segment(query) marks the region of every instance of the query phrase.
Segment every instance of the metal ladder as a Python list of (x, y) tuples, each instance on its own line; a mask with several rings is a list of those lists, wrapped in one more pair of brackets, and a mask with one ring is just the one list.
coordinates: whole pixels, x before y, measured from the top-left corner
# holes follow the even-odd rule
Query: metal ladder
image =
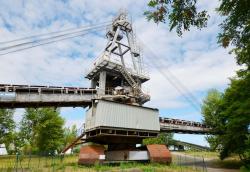
[(121, 73), (132, 88), (141, 92), (141, 91), (138, 85), (134, 79), (132, 77), (127, 71), (124, 66), (119, 66), (119, 69)]
[(149, 99), (150, 101), (150, 96), (143, 93), (143, 92), (139, 86), (136, 82), (132, 77), (129, 72), (128, 72), (124, 66), (119, 66), (118, 69), (119, 69), (121, 73), (127, 81), (129, 84), (134, 90), (135, 91), (135, 95), (138, 96), (139, 100), (140, 98), (140, 101), (142, 104), (148, 101)]

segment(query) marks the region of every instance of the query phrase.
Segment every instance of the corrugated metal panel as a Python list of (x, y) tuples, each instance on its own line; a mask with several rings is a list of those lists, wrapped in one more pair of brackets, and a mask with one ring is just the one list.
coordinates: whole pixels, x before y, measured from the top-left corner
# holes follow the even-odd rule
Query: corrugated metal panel
[(97, 104), (96, 109), (94, 108), (92, 115), (88, 114), (90, 113), (88, 110), (86, 117), (86, 121), (87, 123), (86, 128), (87, 130), (91, 128), (102, 126), (112, 127), (127, 128), (134, 129), (147, 130), (158, 131), (160, 130), (159, 119), (158, 111), (159, 110), (142, 107), (122, 104), (117, 103), (108, 101), (100, 100)]
[(86, 111), (85, 122), (85, 129), (87, 129), (87, 130), (91, 128), (95, 127), (95, 115), (91, 115), (94, 114), (92, 112), (92, 108), (91, 108)]

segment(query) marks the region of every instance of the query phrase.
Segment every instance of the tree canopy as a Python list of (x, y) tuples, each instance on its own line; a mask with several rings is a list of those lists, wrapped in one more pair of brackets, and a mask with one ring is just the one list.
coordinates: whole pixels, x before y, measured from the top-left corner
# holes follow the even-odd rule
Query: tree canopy
[(71, 128), (69, 127), (64, 128), (64, 147), (68, 145), (74, 141), (77, 137), (77, 129), (76, 125), (73, 125)]
[(221, 159), (223, 159), (234, 153), (238, 154), (243, 162), (246, 164), (250, 164), (250, 146), (249, 142), (250, 136), (250, 107), (249, 109), (250, 101), (250, 74), (246, 78), (242, 79), (232, 79), (230, 86), (226, 90), (224, 94), (217, 92), (219, 91), (213, 90), (209, 91), (207, 97), (204, 99), (202, 107), (202, 113), (204, 117), (204, 123), (212, 128), (212, 131), (216, 134), (213, 136), (208, 136), (207, 139), (213, 149), (217, 148), (221, 149), (220, 155)]
[(13, 118), (14, 110), (10, 109), (0, 109), (0, 144), (3, 143), (8, 144), (11, 136), (14, 131), (15, 127), (15, 123)]
[(143, 144), (145, 145), (154, 144), (164, 144), (170, 146), (168, 145), (173, 145), (175, 142), (173, 138), (173, 133), (161, 133), (158, 137), (154, 138), (148, 138), (143, 140)]
[[(64, 131), (63, 129), (64, 121), (61, 116), (60, 118), (59, 110), (57, 110), (53, 108), (37, 108), (39, 109), (28, 108), (25, 112), (24, 116), (21, 122), (20, 139), (23, 140), (24, 145), (28, 150), (26, 151), (53, 153), (55, 153), (55, 151), (59, 151), (63, 146)], [(28, 149), (31, 147), (31, 150)]]

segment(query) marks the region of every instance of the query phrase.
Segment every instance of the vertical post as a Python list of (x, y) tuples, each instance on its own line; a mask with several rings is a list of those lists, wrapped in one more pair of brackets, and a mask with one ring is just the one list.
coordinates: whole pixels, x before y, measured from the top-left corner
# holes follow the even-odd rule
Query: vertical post
[(28, 168), (29, 170), (30, 166), (31, 156), (31, 152), (30, 150), (29, 155)]
[(133, 33), (129, 33), (127, 30), (126, 35), (128, 40), (129, 48), (130, 46), (130, 51), (132, 59), (134, 69), (138, 74), (138, 69), (137, 68), (135, 59), (134, 50), (135, 49), (134, 46), (135, 46), (134, 43), (132, 36), (133, 36)]
[(55, 158), (53, 153), (52, 156), (52, 162), (53, 172), (55, 171), (55, 167), (54, 169), (55, 163)]
[(101, 73), (100, 71), (99, 80), (99, 85), (98, 96), (101, 95), (105, 95), (106, 81), (106, 71), (102, 71)]
[(112, 52), (112, 48), (113, 50), (115, 43), (116, 45), (117, 38), (120, 31), (120, 26), (118, 26), (112, 41), (111, 44), (109, 52), (109, 59)]
[(18, 171), (18, 164), (19, 158), (19, 154), (17, 152), (16, 157), (16, 172)]
[(122, 49), (120, 44), (118, 44), (118, 47), (121, 59), (122, 64), (125, 68), (125, 64), (124, 59), (122, 53)]
[(91, 88), (96, 88), (96, 82), (93, 78), (91, 81)]
[(40, 153), (38, 154), (39, 158), (38, 165), (38, 170), (40, 166), (40, 164), (41, 154)]

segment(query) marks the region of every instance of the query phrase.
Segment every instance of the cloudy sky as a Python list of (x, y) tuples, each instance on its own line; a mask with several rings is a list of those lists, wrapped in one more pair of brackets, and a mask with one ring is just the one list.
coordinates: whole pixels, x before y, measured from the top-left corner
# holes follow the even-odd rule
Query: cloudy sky
[[(196, 107), (201, 102), (209, 89), (216, 88), (222, 91), (226, 88), (229, 81), (228, 77), (233, 77), (237, 68), (234, 58), (228, 54), (229, 49), (224, 49), (218, 46), (217, 41), (218, 26), (222, 19), (216, 13), (214, 9), (218, 6), (218, 2), (207, 0), (200, 1), (198, 5), (199, 9), (207, 9), (210, 16), (208, 27), (201, 30), (192, 29), (188, 32), (184, 33), (182, 37), (178, 37), (175, 32), (169, 32), (167, 24), (157, 24), (147, 21), (143, 13), (147, 8), (147, 1), (143, 0), (125, 0), (121, 1), (113, 0), (100, 1), (96, 0), (89, 1), (85, 0), (61, 0), (63, 1), (45, 0), (28, 1), (20, 0), (0, 0), (0, 47), (3, 46), (2, 42), (11, 40), (31, 35), (52, 32), (61, 30), (71, 28), (110, 21), (117, 13), (121, 9), (126, 9), (132, 19), (135, 30), (140, 43), (143, 47), (145, 60), (151, 79), (145, 86), (150, 92), (152, 101), (146, 104), (148, 106), (158, 108), (161, 116), (199, 121), (202, 119), (200, 111), (184, 98), (191, 95), (196, 99)], [(92, 60), (96, 58), (103, 50), (106, 43), (105, 30), (94, 32), (81, 37), (41, 46), (23, 51), (0, 56), (0, 83), (7, 84), (29, 84), (65, 86), (77, 86), (88, 87), (90, 83), (84, 78), (84, 74), (91, 64)], [(76, 123), (79, 127), (84, 121), (84, 116), (85, 110), (81, 108), (61, 108), (61, 114), (66, 120), (66, 126), (70, 126)], [(174, 138), (199, 144), (207, 145), (203, 136), (195, 135), (188, 135), (176, 134)], [(23, 109), (17, 109), (15, 117), (18, 121), (22, 117)], [(149, 62), (153, 60), (157, 64), (157, 68)], [(175, 87), (179, 87), (179, 92)]]

